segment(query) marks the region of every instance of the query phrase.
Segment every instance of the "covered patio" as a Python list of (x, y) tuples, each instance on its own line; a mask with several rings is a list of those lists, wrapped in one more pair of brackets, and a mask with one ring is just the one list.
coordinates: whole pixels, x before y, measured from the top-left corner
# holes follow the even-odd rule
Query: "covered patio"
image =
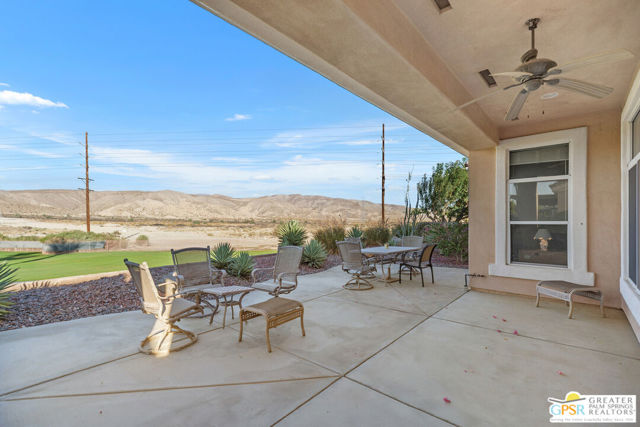
[[(464, 289), (464, 269), (435, 268), (436, 283), (421, 287), (419, 278), (388, 285), (377, 279), (373, 290), (359, 292), (347, 291), (340, 286), (350, 278), (337, 267), (325, 272), (300, 277), (299, 287), (289, 296), (304, 302), (306, 337), (301, 337), (298, 322), (290, 322), (271, 331), (272, 354), (266, 352), (263, 320), (248, 321), (243, 342), (239, 343), (237, 318), (222, 330), (219, 314), (210, 328), (206, 319), (183, 319), (180, 326), (199, 333), (198, 343), (162, 359), (138, 353), (136, 346), (152, 325), (154, 317), (135, 312), (107, 315), (4, 332), (0, 333), (0, 424), (4, 426), (25, 425), (269, 425), (507, 425), (517, 419), (521, 425), (539, 425), (549, 421), (547, 397), (562, 397), (569, 389), (592, 394), (634, 394), (640, 381), (640, 348), (622, 310), (609, 308), (602, 319), (596, 306), (578, 303), (573, 320), (568, 319), (565, 303), (543, 299), (539, 309), (531, 297), (483, 293)], [(267, 298), (266, 294), (254, 292), (247, 297), (247, 305)]]

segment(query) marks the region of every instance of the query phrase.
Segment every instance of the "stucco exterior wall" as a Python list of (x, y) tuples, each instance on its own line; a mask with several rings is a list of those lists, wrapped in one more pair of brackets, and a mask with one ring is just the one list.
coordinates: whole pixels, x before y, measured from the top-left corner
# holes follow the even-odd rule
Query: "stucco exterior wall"
[[(606, 306), (621, 308), (621, 299), (619, 289), (620, 265), (620, 111), (608, 111), (569, 119), (553, 120), (534, 126), (525, 125), (503, 130), (500, 137), (504, 139), (584, 126), (588, 127), (587, 176), (587, 211), (588, 271), (595, 273), (595, 285), (604, 291)], [(469, 272), (486, 276), (470, 278), (471, 287), (478, 290), (529, 295), (535, 295), (535, 281), (493, 276), (488, 276), (488, 265), (494, 262), (494, 235), (496, 149), (471, 151), (469, 158), (470, 192)]]

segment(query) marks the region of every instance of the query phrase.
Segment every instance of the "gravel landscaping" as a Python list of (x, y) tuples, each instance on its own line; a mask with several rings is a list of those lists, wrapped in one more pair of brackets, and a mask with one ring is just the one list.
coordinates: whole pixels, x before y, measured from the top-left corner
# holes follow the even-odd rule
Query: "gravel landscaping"
[[(123, 274), (118, 276), (108, 277), (73, 285), (38, 288), (15, 292), (12, 296), (13, 305), (10, 312), (4, 319), (0, 319), (0, 331), (70, 320), (85, 317), (136, 310), (140, 309), (139, 297), (128, 275)], [(320, 272), (341, 264), (340, 256), (330, 255), (322, 269), (314, 269), (302, 264), (300, 269), (302, 275)], [(466, 268), (466, 262), (458, 262), (454, 259), (444, 257), (436, 253), (433, 258), (435, 266)], [(173, 266), (151, 268), (154, 279), (159, 283), (165, 275), (173, 273)], [(274, 254), (254, 257), (257, 267), (268, 267), (273, 265), (275, 258)], [(225, 284), (249, 285), (251, 280), (229, 276), (225, 277)], [(269, 279), (269, 272), (263, 273), (259, 280)]]

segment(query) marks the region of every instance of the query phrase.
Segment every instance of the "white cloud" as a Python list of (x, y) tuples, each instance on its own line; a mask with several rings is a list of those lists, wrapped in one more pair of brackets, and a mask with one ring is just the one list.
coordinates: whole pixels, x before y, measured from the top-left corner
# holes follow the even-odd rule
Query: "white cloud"
[(14, 145), (0, 144), (0, 150), (13, 151), (35, 156), (39, 157), (50, 158), (63, 158), (67, 156), (61, 154), (48, 152), (44, 151), (18, 147)]
[(260, 174), (252, 177), (254, 180), (263, 181), (271, 180), (275, 179), (270, 175), (264, 174)]
[[(310, 129), (302, 129), (280, 132), (265, 142), (262, 147), (268, 147), (273, 146), (283, 148), (292, 148), (317, 144), (323, 144), (332, 143), (340, 145), (373, 145), (381, 143), (379, 135), (381, 130), (380, 124), (375, 122), (367, 121), (347, 124), (338, 127), (332, 126)], [(408, 126), (401, 123), (386, 126), (386, 130), (390, 131), (405, 128)]]
[(255, 162), (255, 159), (240, 157), (232, 157), (214, 156), (216, 157), (211, 157), (210, 160), (217, 162), (234, 163), (238, 164), (247, 163), (251, 163)]
[(67, 105), (61, 102), (56, 102), (25, 92), (17, 92), (8, 90), (0, 91), (0, 104), (11, 105), (26, 105), (40, 108), (43, 107), (48, 107), (69, 108)]
[(240, 114), (236, 113), (231, 117), (225, 118), (225, 121), (235, 121), (248, 120), (252, 118), (252, 116), (247, 114)]
[(11, 86), (7, 83), (4, 83), (0, 82), (0, 86), (10, 87), (8, 86)]
[(369, 162), (328, 160), (319, 158), (307, 158), (299, 155), (273, 166), (253, 167), (249, 174), (247, 169), (234, 166), (215, 166), (181, 158), (173, 154), (137, 149), (124, 149), (93, 146), (94, 171), (107, 174), (140, 177), (156, 180), (164, 186), (184, 191), (231, 194), (238, 196), (246, 195), (249, 190), (263, 194), (290, 193), (315, 193), (341, 182), (348, 182), (367, 185), (373, 177), (377, 176), (379, 167), (375, 163)]

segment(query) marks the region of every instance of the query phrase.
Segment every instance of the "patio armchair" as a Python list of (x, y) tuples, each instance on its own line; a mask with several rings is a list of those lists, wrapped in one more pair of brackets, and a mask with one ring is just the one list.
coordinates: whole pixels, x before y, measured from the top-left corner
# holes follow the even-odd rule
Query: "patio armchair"
[[(226, 271), (217, 269), (212, 266), (210, 255), (210, 246), (205, 247), (193, 247), (176, 250), (170, 249), (175, 269), (174, 276), (181, 285), (179, 289), (180, 294), (184, 296), (195, 295), (196, 303), (206, 305), (211, 310), (210, 325), (221, 304), (224, 308), (223, 328), (225, 325), (227, 308), (231, 306), (232, 320), (234, 316), (234, 307), (239, 305), (242, 309), (242, 298), (253, 289), (241, 286), (226, 286), (223, 278), (227, 275)], [(241, 296), (238, 301), (233, 298), (237, 295)], [(214, 298), (210, 301), (202, 296)]]
[[(297, 277), (299, 273), (299, 268), (302, 256), (303, 248), (296, 246), (279, 246), (278, 249), (275, 262), (273, 267), (260, 268), (256, 268), (252, 271), (251, 275), (253, 283), (252, 287), (258, 290), (266, 292), (275, 297), (281, 294), (286, 294), (290, 293), (297, 288), (298, 282)], [(272, 271), (272, 281), (258, 282), (257, 273), (263, 271)]]
[[(401, 245), (404, 247), (410, 247), (423, 248), (423, 236), (416, 236), (412, 235), (410, 236), (403, 236), (402, 238)], [(416, 250), (418, 251), (409, 252), (402, 254), (400, 261), (403, 263), (407, 261), (415, 261), (419, 256), (422, 250)]]
[[(144, 353), (165, 356), (171, 351), (178, 351), (197, 342), (197, 336), (193, 333), (180, 328), (175, 323), (183, 318), (196, 313), (203, 313), (202, 307), (198, 304), (179, 297), (177, 290), (179, 284), (175, 281), (167, 279), (161, 285), (156, 285), (146, 262), (139, 264), (123, 259), (128, 269), (140, 298), (143, 313), (152, 314), (157, 318), (150, 334), (139, 344), (139, 350)], [(171, 346), (174, 334), (181, 334), (187, 337), (187, 342), (175, 347)]]
[(336, 242), (342, 260), (342, 270), (353, 276), (348, 282), (343, 285), (343, 288), (351, 290), (363, 290), (372, 289), (373, 285), (366, 279), (375, 271), (375, 265), (372, 265), (369, 260), (364, 257), (362, 253), (362, 249), (359, 243), (346, 241)]
[(361, 247), (362, 249), (362, 238), (360, 237), (346, 237), (344, 241), (355, 243), (358, 243)]
[(193, 247), (176, 250), (171, 249), (171, 253), (175, 271), (174, 276), (181, 276), (180, 284), (182, 283), (180, 291), (183, 295), (197, 294), (204, 289), (209, 288), (215, 283), (219, 283), (224, 287), (224, 279), (227, 271), (215, 269), (212, 265), (210, 255), (210, 246), (206, 247)]
[(401, 283), (403, 269), (408, 269), (410, 274), (410, 279), (412, 279), (413, 271), (415, 270), (419, 270), (421, 275), (422, 287), (424, 287), (424, 283), (423, 268), (430, 268), (431, 271), (432, 283), (434, 283), (434, 275), (432, 262), (432, 258), (434, 250), (437, 245), (432, 244), (430, 245), (425, 245), (422, 250), (420, 256), (415, 260), (409, 260), (403, 261), (400, 265), (398, 272), (399, 276), (399, 283)]

